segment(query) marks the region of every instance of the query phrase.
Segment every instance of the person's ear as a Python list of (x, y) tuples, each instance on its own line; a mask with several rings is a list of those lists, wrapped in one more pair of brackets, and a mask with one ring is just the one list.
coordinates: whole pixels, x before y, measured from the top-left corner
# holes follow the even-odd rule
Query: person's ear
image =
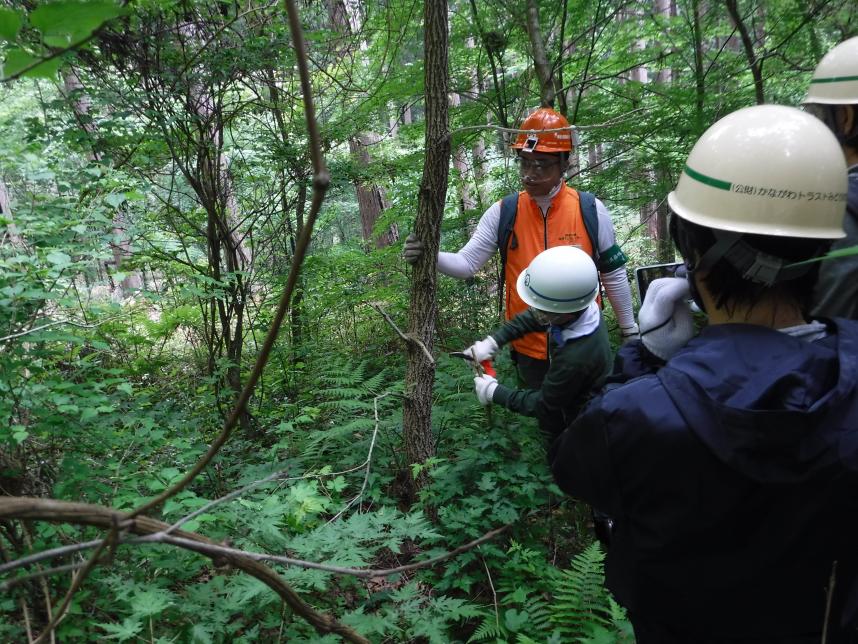
[(853, 131), (855, 125), (856, 113), (855, 107), (850, 105), (837, 106), (835, 116), (835, 121), (839, 132), (845, 135), (847, 133)]

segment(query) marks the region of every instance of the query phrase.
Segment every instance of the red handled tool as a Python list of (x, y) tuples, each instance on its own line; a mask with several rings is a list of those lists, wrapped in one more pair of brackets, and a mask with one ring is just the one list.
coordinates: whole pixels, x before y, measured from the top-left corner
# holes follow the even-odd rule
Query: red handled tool
[(493, 366), (491, 360), (486, 360), (476, 363), (472, 355), (465, 352), (460, 352), (451, 352), (449, 356), (463, 359), (469, 362), (477, 375), (481, 375), (485, 374), (496, 378), (496, 371)]

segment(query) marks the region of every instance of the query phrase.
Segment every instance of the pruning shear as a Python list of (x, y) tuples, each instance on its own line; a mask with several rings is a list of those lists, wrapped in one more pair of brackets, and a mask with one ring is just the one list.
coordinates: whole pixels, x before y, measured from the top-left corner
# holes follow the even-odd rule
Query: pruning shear
[(470, 353), (459, 351), (448, 354), (452, 357), (463, 359), (469, 362), (474, 371), (477, 376), (480, 376), (484, 374), (492, 377), (496, 377), (496, 371), (493, 366), (491, 360), (485, 360), (478, 363)]

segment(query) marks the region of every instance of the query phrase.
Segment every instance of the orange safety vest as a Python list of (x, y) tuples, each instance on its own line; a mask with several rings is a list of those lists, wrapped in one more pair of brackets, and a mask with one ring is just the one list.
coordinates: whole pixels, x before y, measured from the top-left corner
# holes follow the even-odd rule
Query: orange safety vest
[[(592, 257), (594, 253), (593, 244), (586, 230), (577, 191), (564, 185), (552, 201), (545, 217), (532, 197), (525, 190), (519, 193), (517, 212), (512, 234), (508, 242), (505, 281), (506, 298), (505, 307), (506, 319), (510, 319), (528, 308), (518, 294), (516, 287), (518, 276), (540, 252), (555, 246), (570, 245), (579, 247)], [(547, 333), (535, 332), (526, 335), (511, 343), (516, 352), (538, 359), (548, 360)]]

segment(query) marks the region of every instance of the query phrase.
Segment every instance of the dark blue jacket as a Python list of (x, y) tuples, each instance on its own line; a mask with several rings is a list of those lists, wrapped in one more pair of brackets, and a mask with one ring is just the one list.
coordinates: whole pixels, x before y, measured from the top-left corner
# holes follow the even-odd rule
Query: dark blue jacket
[(641, 344), (625, 345), (620, 356), (626, 383), (607, 386), (550, 448), (550, 462), (557, 484), (566, 492), (597, 507), (614, 518), (615, 531), (607, 560), (607, 586), (629, 611), (640, 642), (768, 642), (819, 641), (833, 562), (837, 561), (828, 643), (851, 641), (846, 634), (858, 613), (858, 332), (858, 323), (839, 319), (831, 323), (828, 337), (812, 343), (760, 326), (730, 324), (708, 327), (660, 369), (640, 358)]

